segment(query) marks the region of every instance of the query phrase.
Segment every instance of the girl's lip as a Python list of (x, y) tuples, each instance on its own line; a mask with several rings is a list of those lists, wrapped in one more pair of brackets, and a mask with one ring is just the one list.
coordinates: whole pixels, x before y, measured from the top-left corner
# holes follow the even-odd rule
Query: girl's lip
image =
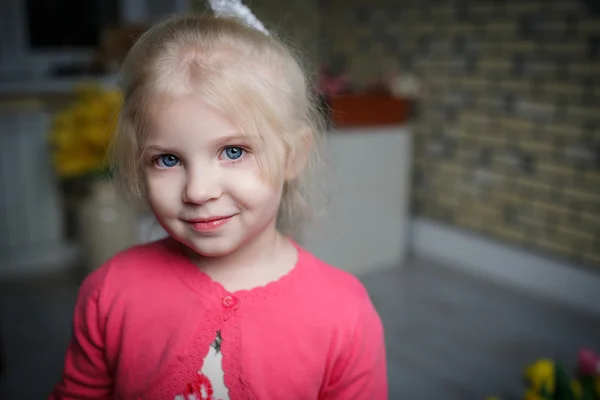
[(229, 222), (235, 215), (229, 216), (223, 216), (198, 219), (187, 221), (194, 230), (200, 232), (208, 232), (213, 231), (221, 227)]
[(193, 223), (203, 223), (216, 221), (224, 219), (230, 218), (234, 215), (229, 215), (225, 216), (215, 216), (204, 218), (191, 219), (186, 221), (186, 222)]

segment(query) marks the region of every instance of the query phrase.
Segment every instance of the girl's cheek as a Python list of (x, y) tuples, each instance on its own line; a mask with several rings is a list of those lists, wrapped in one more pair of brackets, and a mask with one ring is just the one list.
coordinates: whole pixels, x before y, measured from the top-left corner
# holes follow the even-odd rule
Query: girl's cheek
[(146, 186), (148, 191), (167, 191), (172, 192), (173, 188), (180, 184), (181, 178), (180, 180), (181, 172), (174, 169), (172, 170), (162, 170), (154, 168), (146, 171), (144, 175), (145, 179)]

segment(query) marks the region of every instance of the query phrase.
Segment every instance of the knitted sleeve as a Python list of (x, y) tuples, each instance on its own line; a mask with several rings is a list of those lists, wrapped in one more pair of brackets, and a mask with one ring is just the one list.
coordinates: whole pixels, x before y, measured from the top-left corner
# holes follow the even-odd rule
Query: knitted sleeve
[(104, 348), (104, 318), (99, 309), (99, 299), (105, 275), (105, 268), (100, 268), (87, 277), (80, 288), (73, 319), (73, 335), (67, 351), (62, 377), (50, 395), (49, 400), (88, 399), (111, 399), (112, 387), (112, 381), (106, 359)]
[(384, 333), (382, 323), (379, 316), (368, 297), (362, 302), (354, 328), (354, 332), (342, 355), (336, 364), (330, 381), (323, 392), (322, 400), (388, 400), (388, 393), (387, 372)]

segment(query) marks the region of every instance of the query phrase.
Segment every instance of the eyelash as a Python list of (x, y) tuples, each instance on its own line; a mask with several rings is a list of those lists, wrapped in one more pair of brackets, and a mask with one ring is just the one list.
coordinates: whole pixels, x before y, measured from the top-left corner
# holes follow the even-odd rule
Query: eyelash
[[(168, 153), (164, 153), (154, 156), (151, 160), (151, 164), (160, 169), (170, 169), (175, 167), (181, 164), (181, 160), (176, 156), (172, 154)], [(239, 149), (242, 153), (239, 158), (231, 160), (226, 160), (228, 164), (235, 164), (241, 162), (249, 151), (248, 149), (242, 146), (225, 146), (219, 153), (218, 159), (223, 161), (222, 156), (224, 152), (230, 149)], [(161, 166), (157, 165), (162, 158), (168, 156), (176, 158), (178, 163), (170, 167), (168, 166)]]

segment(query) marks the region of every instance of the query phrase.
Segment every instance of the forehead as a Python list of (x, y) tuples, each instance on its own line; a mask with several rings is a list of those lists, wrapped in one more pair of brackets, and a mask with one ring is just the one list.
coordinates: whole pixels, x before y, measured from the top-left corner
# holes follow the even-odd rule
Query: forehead
[(149, 111), (148, 140), (183, 139), (199, 139), (203, 138), (212, 139), (223, 136), (243, 133), (239, 125), (231, 118), (206, 102), (199, 95), (165, 96), (160, 96), (151, 103)]

